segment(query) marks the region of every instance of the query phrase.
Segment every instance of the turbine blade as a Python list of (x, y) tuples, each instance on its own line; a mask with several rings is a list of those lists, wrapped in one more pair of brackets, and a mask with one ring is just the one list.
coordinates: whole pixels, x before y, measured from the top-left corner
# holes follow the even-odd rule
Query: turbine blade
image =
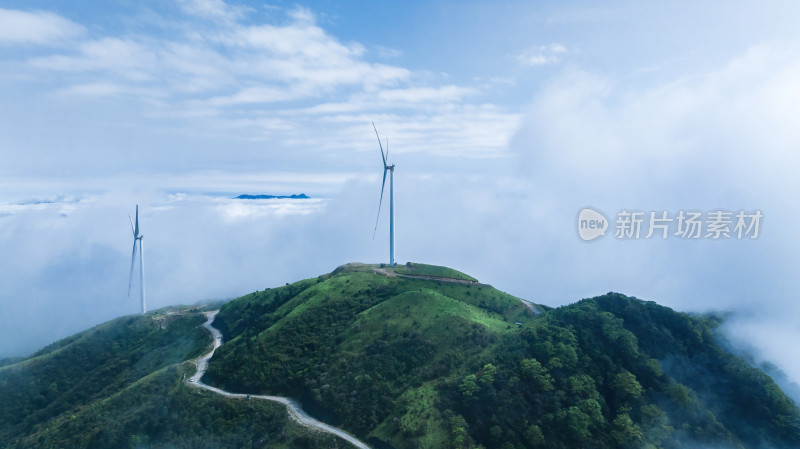
[(132, 283), (132, 277), (134, 268), (136, 251), (136, 244), (137, 240), (135, 239), (134, 239), (132, 256), (129, 280), (129, 284), (128, 297), (130, 296), (131, 287)]
[(376, 232), (378, 224), (380, 213), (382, 203), (382, 199), (384, 191), (385, 186), (386, 176), (387, 169), (385, 168), (384, 170), (382, 186), (380, 198), (379, 205), (378, 213), (376, 218), (376, 222), (373, 234), (373, 239), (374, 239)]
[(376, 136), (378, 140), (381, 152), (383, 163), (385, 168), (387, 165), (386, 160), (386, 156), (384, 156), (384, 154), (381, 142), (376, 128), (373, 121), (373, 124), (372, 122), (376, 135)]
[(138, 205), (136, 205), (136, 217), (135, 228), (134, 232), (135, 236), (137, 236), (139, 235), (139, 231), (138, 212)]
[(131, 226), (132, 232), (134, 236), (135, 237), (136, 237), (136, 233), (134, 227), (133, 221), (130, 215), (128, 214), (129, 219)]

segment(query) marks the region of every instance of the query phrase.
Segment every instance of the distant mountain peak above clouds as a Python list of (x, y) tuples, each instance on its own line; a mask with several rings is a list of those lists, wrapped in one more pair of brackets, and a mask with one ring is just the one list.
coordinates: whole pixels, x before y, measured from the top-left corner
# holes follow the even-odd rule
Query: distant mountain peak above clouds
[(260, 194), (256, 195), (244, 194), (235, 197), (235, 199), (244, 199), (248, 200), (261, 199), (309, 199), (310, 197), (303, 193), (299, 194), (285, 195), (278, 195)]

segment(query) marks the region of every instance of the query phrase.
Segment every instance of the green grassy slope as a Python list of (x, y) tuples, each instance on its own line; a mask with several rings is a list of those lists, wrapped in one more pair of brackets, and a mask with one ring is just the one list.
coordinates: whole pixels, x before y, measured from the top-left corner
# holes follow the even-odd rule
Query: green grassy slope
[(270, 447), (278, 449), (315, 448), (329, 447), (333, 444), (344, 445), (331, 436), (309, 432), (289, 419), (284, 406), (266, 401), (227, 399), (213, 393), (196, 389), (181, 382), (184, 372), (188, 376), (195, 372), (192, 366), (171, 365), (143, 378), (111, 396), (48, 421), (40, 430), (19, 440), (14, 447), (21, 448), (192, 448), (231, 448)]
[(36, 431), (42, 423), (68, 410), (89, 404), (96, 400), (109, 396), (147, 375), (164, 367), (200, 354), (210, 342), (206, 332), (197, 327), (205, 320), (201, 314), (185, 316), (154, 317), (128, 316), (116, 319), (48, 346), (31, 357), (17, 363), (0, 368), (0, 440), (7, 439), (12, 435), (24, 435)]
[(426, 276), (447, 278), (477, 282), (475, 278), (453, 269), (446, 267), (425, 264), (417, 263), (409, 263), (405, 265), (400, 265), (393, 267), (385, 267), (387, 271), (405, 275), (418, 276)]
[[(691, 442), (737, 448), (800, 446), (800, 421), (797, 407), (761, 372), (719, 348), (708, 323), (654, 304), (612, 293), (534, 315), (515, 298), (486, 285), (392, 276), (394, 269), (352, 263), (317, 278), (249, 295), (224, 305), (215, 322), (227, 339), (210, 364), (208, 375), (212, 383), (233, 391), (281, 394), (299, 398), (308, 411), (371, 442), (377, 448), (428, 448), (631, 447), (680, 448)], [(447, 274), (449, 269), (425, 266), (423, 277)]]
[(260, 402), (232, 400), (182, 384), (183, 375), (192, 376), (195, 366), (181, 363), (208, 351), (211, 343), (210, 334), (200, 326), (206, 318), (197, 311), (165, 315), (157, 311), (144, 316), (127, 316), (113, 320), (50, 345), (33, 355), (0, 368), (0, 448), (80, 448), (171, 447), (264, 447), (258, 441), (266, 440), (275, 448), (322, 447), (331, 438), (314, 435), (288, 422), (284, 406)]

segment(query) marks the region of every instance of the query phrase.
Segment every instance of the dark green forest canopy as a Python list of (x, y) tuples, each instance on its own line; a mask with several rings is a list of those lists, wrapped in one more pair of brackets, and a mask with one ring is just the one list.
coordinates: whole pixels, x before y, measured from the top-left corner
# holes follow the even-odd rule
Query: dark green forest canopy
[[(677, 448), (693, 442), (740, 448), (771, 447), (800, 447), (800, 413), (769, 376), (721, 348), (709, 321), (648, 302), (612, 293), (553, 309), (541, 305), (534, 312), (517, 299), (487, 285), (385, 275), (387, 267), (348, 265), (324, 276), (252, 294), (224, 305), (215, 323), (226, 336), (226, 345), (213, 357), (208, 374), (210, 381), (228, 390), (289, 395), (300, 399), (311, 412), (372, 442), (377, 447), (470, 447), (501, 448), (634, 447)], [(473, 279), (461, 274), (454, 279)]]

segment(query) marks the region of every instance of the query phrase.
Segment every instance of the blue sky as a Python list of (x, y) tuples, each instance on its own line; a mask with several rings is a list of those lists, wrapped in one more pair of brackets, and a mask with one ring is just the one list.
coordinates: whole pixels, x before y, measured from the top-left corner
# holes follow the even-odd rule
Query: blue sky
[[(798, 381), (800, 377), (798, 281), (797, 185), (800, 103), (800, 6), (795, 2), (495, 2), (224, 2), (220, 0), (184, 0), (167, 2), (5, 1), (0, 10), (0, 242), (6, 257), (0, 261), (0, 326), (19, 337), (0, 346), (0, 357), (27, 353), (49, 342), (112, 317), (137, 311), (138, 303), (125, 295), (131, 242), (126, 215), (141, 205), (149, 303), (155, 307), (237, 295), (325, 273), (349, 261), (379, 262), (388, 257), (386, 216), (371, 240), (382, 173), (371, 121), (389, 141), (397, 191), (397, 259), (449, 265), (516, 295), (550, 306), (616, 290), (687, 311), (734, 310), (730, 338), (748, 343)], [(764, 218), (759, 239), (615, 239), (612, 234), (587, 244), (577, 237), (576, 216), (587, 205), (613, 219), (618, 211), (761, 210)], [(315, 198), (307, 202), (231, 200), (238, 193), (302, 193)]]

